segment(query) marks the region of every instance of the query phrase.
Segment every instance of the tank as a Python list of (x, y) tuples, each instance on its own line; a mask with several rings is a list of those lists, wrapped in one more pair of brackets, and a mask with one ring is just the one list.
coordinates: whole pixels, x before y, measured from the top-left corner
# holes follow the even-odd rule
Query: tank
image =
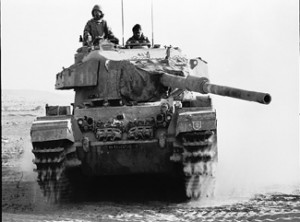
[(161, 175), (166, 178), (176, 178), (182, 182), (182, 188), (186, 197), (195, 199), (213, 195), (218, 157), (217, 140), (217, 123), (216, 112), (212, 104), (210, 93), (265, 104), (271, 103), (271, 96), (267, 93), (256, 92), (212, 84), (209, 82), (207, 62), (200, 58), (189, 59), (177, 47), (147, 47), (141, 46), (137, 48), (127, 49), (106, 41), (101, 41), (97, 46), (83, 46), (76, 51), (74, 63), (57, 74), (55, 88), (59, 90), (75, 90), (75, 99), (71, 106), (52, 106), (46, 105), (46, 115), (36, 119), (33, 123), (31, 129), (31, 138), (37, 174), (37, 180), (45, 196), (50, 200), (59, 201), (64, 195), (70, 191), (69, 186), (76, 182), (73, 178), (80, 178), (78, 174), (93, 177), (143, 175)]

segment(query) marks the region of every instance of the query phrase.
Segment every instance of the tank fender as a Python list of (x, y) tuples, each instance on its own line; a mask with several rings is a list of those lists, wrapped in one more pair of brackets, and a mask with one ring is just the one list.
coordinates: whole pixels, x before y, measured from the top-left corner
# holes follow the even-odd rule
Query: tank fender
[(216, 115), (215, 111), (211, 110), (196, 110), (192, 108), (184, 108), (179, 112), (176, 127), (176, 136), (181, 133), (187, 132), (198, 131), (215, 130), (217, 127)]
[(59, 118), (55, 119), (56, 118), (46, 119), (39, 119), (39, 118), (35, 121), (33, 123), (30, 131), (31, 137), (31, 141), (34, 142), (54, 141), (55, 140), (68, 140), (74, 143), (74, 139), (71, 122), (71, 117), (64, 119)]

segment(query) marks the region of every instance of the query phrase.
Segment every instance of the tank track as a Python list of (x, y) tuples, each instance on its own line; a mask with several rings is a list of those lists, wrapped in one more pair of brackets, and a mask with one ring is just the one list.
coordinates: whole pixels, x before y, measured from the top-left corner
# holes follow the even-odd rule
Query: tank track
[(182, 155), (183, 159), (183, 171), (185, 176), (185, 180), (186, 194), (188, 198), (197, 199), (205, 197), (209, 197), (213, 196), (214, 192), (215, 182), (215, 171), (217, 160), (217, 144), (216, 131), (203, 131), (201, 132), (189, 132), (181, 134), (181, 138), (183, 147), (183, 151)]
[(66, 141), (53, 141), (49, 142), (45, 142), (35, 143), (32, 151), (36, 157), (33, 161), (36, 166), (35, 170), (38, 174), (37, 179), (39, 185), (42, 191), (48, 202), (55, 203), (64, 200), (68, 199), (71, 192), (71, 184), (69, 180), (68, 173), (68, 167), (70, 160), (74, 162), (75, 149), (70, 149), (70, 142)]

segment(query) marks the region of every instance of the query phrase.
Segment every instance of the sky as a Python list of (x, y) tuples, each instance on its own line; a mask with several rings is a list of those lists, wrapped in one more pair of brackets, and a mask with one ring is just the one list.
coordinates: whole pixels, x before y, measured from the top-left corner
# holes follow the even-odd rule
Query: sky
[[(177, 46), (191, 58), (200, 57), (208, 62), (210, 79), (213, 83), (256, 91), (269, 92), (273, 99), (269, 106), (216, 96), (212, 96), (218, 119), (219, 170), (222, 183), (221, 190), (225, 192), (238, 187), (248, 189), (276, 184), (290, 184), (300, 181), (299, 124), (299, 2), (294, 0), (153, 0), (153, 28), (154, 42), (163, 46)], [(63, 0), (1, 0), (1, 89), (29, 89), (54, 91), (55, 75), (73, 63), (76, 49), (80, 47), (79, 38), (87, 21), (91, 18), (91, 9), (96, 4), (101, 4), (109, 26), (122, 44), (122, 19), (121, 0)], [(145, 35), (152, 39), (151, 18), (151, 0), (124, 0), (124, 36), (125, 42), (132, 34), (131, 28), (137, 23), (141, 24)]]

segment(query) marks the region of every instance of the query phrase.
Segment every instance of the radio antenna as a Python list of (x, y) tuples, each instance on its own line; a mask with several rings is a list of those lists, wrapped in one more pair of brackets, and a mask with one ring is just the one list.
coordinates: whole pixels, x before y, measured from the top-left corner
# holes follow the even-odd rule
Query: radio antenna
[(153, 24), (153, 0), (151, 0), (151, 21), (152, 35), (152, 48), (154, 45), (154, 39)]
[(124, 19), (123, 4), (123, 0), (121, 0), (122, 14), (122, 46), (124, 46)]

